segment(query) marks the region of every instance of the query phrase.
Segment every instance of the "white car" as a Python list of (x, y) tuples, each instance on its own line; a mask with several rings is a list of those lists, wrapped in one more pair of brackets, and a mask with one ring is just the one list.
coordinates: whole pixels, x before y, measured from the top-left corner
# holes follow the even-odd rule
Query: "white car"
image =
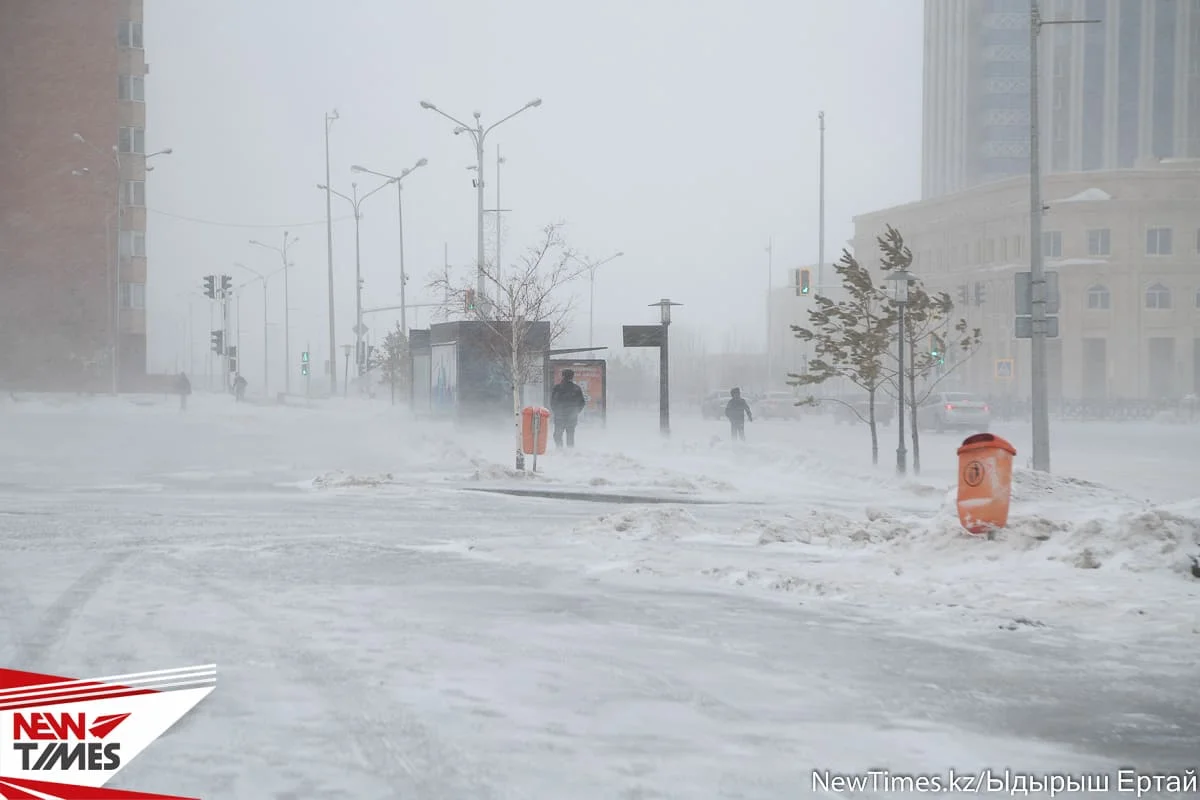
[(977, 396), (966, 393), (948, 392), (938, 392), (930, 396), (918, 410), (918, 423), (924, 428), (940, 432), (952, 429), (967, 429), (973, 432), (988, 432), (991, 422), (991, 413), (989, 405)]

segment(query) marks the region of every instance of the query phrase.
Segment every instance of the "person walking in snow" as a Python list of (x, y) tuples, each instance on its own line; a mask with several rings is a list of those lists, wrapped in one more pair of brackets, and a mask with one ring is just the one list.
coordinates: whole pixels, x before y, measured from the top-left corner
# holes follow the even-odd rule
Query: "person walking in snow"
[(239, 373), (236, 376), (233, 383), (233, 388), (236, 402), (242, 402), (244, 399), (247, 382)]
[(554, 427), (553, 438), (557, 449), (562, 447), (565, 432), (566, 446), (571, 448), (575, 447), (575, 432), (579, 416), (587, 404), (581, 386), (573, 382), (574, 372), (570, 369), (563, 369), (561, 381), (553, 387), (550, 401)]
[(753, 416), (747, 402), (741, 395), (740, 389), (736, 387), (731, 389), (731, 398), (725, 408), (725, 415), (730, 421), (732, 439), (745, 441), (745, 424), (746, 418), (753, 422)]
[(185, 373), (181, 371), (176, 378), (176, 390), (180, 397), (180, 411), (186, 410), (187, 406), (187, 399), (191, 392), (191, 384)]

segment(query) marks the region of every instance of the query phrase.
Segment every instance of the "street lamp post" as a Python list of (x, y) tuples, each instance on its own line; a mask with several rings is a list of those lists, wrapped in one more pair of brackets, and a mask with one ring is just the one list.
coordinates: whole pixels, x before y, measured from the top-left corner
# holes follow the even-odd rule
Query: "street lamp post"
[[(241, 289), (255, 282), (261, 282), (263, 293), (263, 365), (264, 369), (263, 380), (264, 396), (269, 397), (269, 356), (268, 333), (268, 283), (269, 279), (280, 272), (286, 272), (286, 268), (264, 276), (263, 274), (240, 263), (236, 263), (233, 265), (256, 276), (255, 278), (235, 288), (239, 298)], [(239, 348), (239, 359), (242, 353)], [(240, 312), (240, 299), (239, 301), (239, 314)]]
[(348, 196), (330, 188), (327, 184), (319, 184), (318, 188), (343, 199), (350, 203), (353, 209), (355, 225), (356, 294), (356, 323), (354, 328), (355, 338), (355, 347), (357, 374), (361, 377), (364, 370), (365, 354), (362, 341), (364, 331), (362, 315), (362, 297), (363, 281), (361, 273), (360, 225), (361, 217), (361, 205), (368, 198), (390, 185), (392, 181), (387, 181), (359, 198), (356, 182), (352, 184), (352, 196)]
[[(329, 374), (331, 385), (331, 396), (336, 395), (336, 345), (333, 248), (332, 227), (332, 198), (331, 193), (327, 188), (326, 195), (328, 297), (329, 361)], [(326, 188), (331, 184), (330, 167), (330, 130), (333, 122), (339, 119), (338, 110), (324, 114)]]
[[(284, 273), (285, 300), (284, 304), (285, 308), (284, 332), (285, 344), (285, 394), (290, 394), (290, 374), (291, 370), (290, 357), (290, 302), (288, 272), (290, 265), (287, 253), (289, 247), (299, 241), (297, 237), (290, 237), (286, 230), (283, 235), (283, 244), (281, 249), (257, 240), (251, 240), (250, 244), (274, 251), (280, 254), (282, 265), (280, 272)], [(264, 295), (266, 291), (266, 282), (264, 278)]]
[[(114, 176), (116, 203), (114, 211), (116, 217), (114, 241), (109, 241), (109, 248), (113, 250), (114, 262), (107, 275), (108, 289), (109, 345), (110, 351), (111, 391), (115, 396), (118, 392), (120, 325), (121, 234), (123, 226), (123, 182), (121, 153), (118, 145), (113, 145), (110, 152), (106, 152), (76, 132), (73, 136), (74, 140), (90, 148), (106, 159), (110, 157), (114, 166)], [(170, 155), (173, 151), (171, 147), (143, 156), (143, 162), (159, 155)], [(91, 171), (86, 167), (71, 171), (75, 175), (88, 175)]]
[(453, 134), (470, 133), (475, 147), (477, 162), (476, 186), (477, 192), (477, 282), (476, 293), (480, 302), (486, 302), (484, 234), (484, 147), (486, 135), (506, 121), (531, 108), (536, 108), (542, 104), (542, 100), (537, 98), (485, 128), (482, 123), (480, 111), (474, 112), (475, 127), (468, 125), (443, 111), (428, 101), (420, 101), (420, 107), (433, 111), (453, 122), (457, 127), (453, 130)]
[(420, 167), (426, 166), (428, 162), (426, 158), (421, 158), (411, 167), (405, 169), (398, 175), (394, 176), (379, 172), (357, 165), (351, 167), (352, 172), (370, 174), (387, 179), (391, 183), (395, 183), (397, 189), (398, 211), (399, 245), (399, 256), (401, 287), (400, 293), (401, 307), (401, 327), (407, 340), (408, 334), (406, 311), (406, 290), (407, 276), (405, 268), (403, 218), (403, 205), (402, 182), (405, 177)]
[(648, 305), (660, 308), (661, 337), (660, 346), (660, 432), (665, 436), (669, 436), (670, 430), (669, 370), (669, 326), (671, 322), (671, 307), (682, 305), (664, 298), (657, 302)]
[(892, 298), (898, 309), (898, 330), (897, 341), (898, 367), (897, 380), (898, 412), (898, 441), (896, 470), (898, 475), (905, 475), (907, 470), (907, 454), (905, 436), (905, 407), (904, 380), (905, 355), (904, 346), (906, 336), (905, 319), (905, 309), (908, 301), (909, 285), (916, 280), (907, 270), (902, 268), (895, 271), (886, 279), (892, 282)]
[(597, 269), (601, 266), (625, 254), (621, 250), (607, 258), (595, 263), (585, 263), (589, 272), (589, 327), (588, 344), (589, 348), (593, 346), (594, 328), (594, 297), (595, 277)]
[(1038, 45), (1041, 28), (1046, 25), (1063, 24), (1097, 23), (1101, 20), (1088, 19), (1044, 20), (1040, 14), (1038, 0), (1030, 0), (1030, 70), (1029, 77), (1030, 107), (1030, 219), (1031, 365), (1032, 467), (1036, 470), (1050, 472), (1048, 375), (1046, 346), (1047, 332), (1046, 310), (1047, 296), (1042, 245), (1042, 216), (1045, 210), (1041, 196), (1039, 118), (1039, 68)]

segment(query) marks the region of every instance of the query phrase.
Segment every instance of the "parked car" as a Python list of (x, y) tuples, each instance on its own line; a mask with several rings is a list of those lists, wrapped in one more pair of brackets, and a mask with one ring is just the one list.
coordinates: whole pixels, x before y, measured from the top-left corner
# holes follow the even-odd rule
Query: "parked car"
[(798, 398), (793, 392), (768, 392), (766, 396), (759, 400), (757, 406), (752, 406), (752, 412), (762, 419), (798, 419), (801, 414), (801, 408), (796, 405)]
[(940, 432), (952, 429), (968, 429), (974, 432), (988, 432), (991, 422), (991, 410), (987, 402), (973, 394), (956, 392), (940, 392), (932, 395), (918, 408), (918, 424), (922, 427)]
[[(821, 405), (831, 410), (836, 424), (853, 424), (862, 423), (869, 418), (869, 397), (863, 392), (862, 394), (823, 399)], [(885, 426), (890, 424), (895, 415), (895, 401), (881, 392), (875, 396), (874, 411), (876, 423)]]

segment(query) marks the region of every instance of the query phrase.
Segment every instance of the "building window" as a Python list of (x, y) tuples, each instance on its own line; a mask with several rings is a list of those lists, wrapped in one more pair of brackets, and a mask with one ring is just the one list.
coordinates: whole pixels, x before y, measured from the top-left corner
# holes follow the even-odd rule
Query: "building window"
[[(1200, 289), (1197, 289), (1195, 296), (1195, 307), (1200, 310)], [(1197, 378), (1200, 379), (1200, 375), (1198, 375)]]
[(145, 83), (144, 76), (138, 75), (122, 75), (118, 77), (118, 99), (126, 101), (141, 102), (145, 101), (144, 91)]
[(1043, 257), (1058, 258), (1062, 257), (1062, 233), (1059, 231), (1044, 231), (1042, 235), (1042, 243)]
[(1146, 255), (1171, 255), (1172, 251), (1172, 232), (1170, 228), (1161, 227), (1157, 228), (1151, 228), (1147, 230), (1146, 239)]
[(1171, 297), (1170, 290), (1162, 284), (1156, 284), (1151, 286), (1146, 290), (1145, 299), (1145, 306), (1147, 309), (1168, 310), (1171, 308)]
[(145, 132), (143, 128), (122, 127), (119, 133), (119, 152), (129, 154), (145, 154)]
[(1095, 229), (1088, 231), (1087, 235), (1088, 239), (1088, 254), (1091, 256), (1107, 256), (1111, 254), (1110, 237), (1110, 229)]
[(1099, 285), (1094, 285), (1087, 290), (1087, 310), (1109, 310), (1111, 301), (1109, 291), (1105, 286)]
[(139, 309), (145, 309), (145, 283), (122, 283), (120, 286), (120, 303), (122, 308)]
[(118, 42), (120, 46), (139, 49), (143, 49), (143, 27), (141, 22), (136, 22), (127, 20), (123, 20), (118, 23)]
[(126, 206), (135, 207), (145, 207), (145, 181), (136, 180), (134, 181), (125, 181), (123, 201)]
[(1022, 258), (1023, 242), (1022, 237), (1016, 235), (1013, 239), (1013, 254), (1014, 258)]
[(1001, 237), (999, 240), (999, 259), (1003, 262), (1007, 262), (1008, 256), (1008, 241), (1007, 237)]
[(146, 257), (145, 240), (145, 232), (141, 231), (121, 231), (121, 252), (122, 256), (127, 258), (134, 257)]

